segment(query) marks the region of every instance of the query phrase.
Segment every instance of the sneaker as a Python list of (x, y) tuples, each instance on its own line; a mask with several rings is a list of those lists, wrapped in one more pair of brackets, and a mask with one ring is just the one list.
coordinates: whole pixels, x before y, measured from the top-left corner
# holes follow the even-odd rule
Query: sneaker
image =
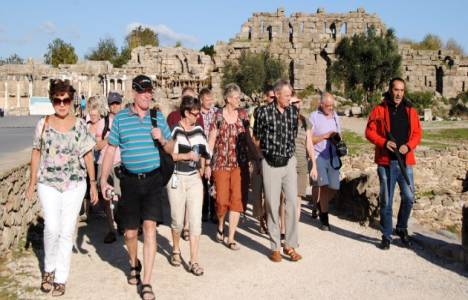
[(116, 237), (114, 232), (112, 231), (111, 231), (105, 236), (104, 241), (104, 243), (108, 244), (112, 243), (116, 241)]
[(396, 229), (395, 232), (400, 238), (402, 243), (405, 247), (411, 247), (412, 245), (412, 243), (408, 234), (408, 233), (407, 229)]
[(389, 250), (390, 248), (391, 241), (388, 239), (384, 237), (382, 237), (382, 240), (379, 246), (380, 249), (385, 250)]

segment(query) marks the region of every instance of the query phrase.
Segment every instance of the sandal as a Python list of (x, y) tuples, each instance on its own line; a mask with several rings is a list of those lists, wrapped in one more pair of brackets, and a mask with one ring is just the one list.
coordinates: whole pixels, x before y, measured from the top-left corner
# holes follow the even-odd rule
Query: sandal
[(224, 241), (224, 232), (219, 230), (220, 229), (217, 229), (216, 240), (221, 243), (222, 242)]
[[(139, 259), (137, 259), (137, 264), (135, 267), (131, 267), (130, 269), (130, 273), (127, 278), (127, 280), (128, 284), (133, 285), (137, 285), (139, 284), (141, 279), (140, 277), (140, 273), (142, 269), (142, 267), (141, 263)], [(134, 274), (131, 273), (134, 272)], [(137, 281), (134, 281), (135, 280)]]
[(189, 271), (196, 276), (202, 276), (204, 273), (204, 271), (202, 267), (197, 263), (190, 263), (190, 266)]
[(188, 241), (190, 237), (189, 230), (190, 229), (183, 229), (181, 233), (181, 238), (186, 241)]
[[(152, 288), (151, 284), (144, 284), (141, 286), (141, 290), (140, 295), (142, 299), (147, 300), (155, 300), (155, 296), (153, 291)], [(145, 295), (148, 294), (152, 296), (151, 298), (145, 298)]]
[(230, 249), (235, 251), (240, 250), (240, 246), (235, 242), (231, 242), (227, 244), (227, 247)]
[(173, 251), (171, 256), (170, 259), (170, 263), (171, 265), (176, 267), (180, 266), (182, 262), (181, 259), (180, 251), (176, 252), (177, 251)]
[(296, 252), (294, 248), (288, 248), (284, 247), (283, 249), (283, 253), (288, 256), (289, 256), (291, 261), (298, 261), (303, 258), (302, 257), (299, 253)]
[(42, 276), (41, 286), (40, 287), (41, 291), (45, 293), (49, 293), (53, 288), (54, 274), (54, 272), (44, 272)]
[(53, 283), (53, 287), (54, 287), (52, 292), (52, 296), (57, 297), (57, 296), (61, 296), (65, 294), (65, 284), (59, 283)]

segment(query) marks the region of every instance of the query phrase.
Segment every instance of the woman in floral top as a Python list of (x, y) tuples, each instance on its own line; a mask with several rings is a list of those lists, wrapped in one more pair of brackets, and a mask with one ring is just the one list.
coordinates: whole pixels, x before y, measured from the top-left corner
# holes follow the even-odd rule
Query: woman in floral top
[(95, 144), (94, 138), (88, 133), (84, 120), (77, 118), (71, 114), (70, 109), (75, 90), (68, 81), (56, 80), (51, 84), (50, 97), (55, 113), (40, 120), (36, 127), (31, 160), (30, 182), (26, 194), (27, 199), (32, 199), (36, 184), (45, 222), (44, 235), (44, 273), (42, 277), (41, 290), (47, 293), (51, 291), (53, 296), (62, 296), (65, 292), (65, 284), (68, 278), (74, 234), (77, 219), (86, 190), (86, 176), (89, 175), (91, 186), (90, 193), (91, 203), (96, 204), (98, 199), (92, 149)]
[[(242, 183), (248, 182), (248, 178), (244, 178), (246, 173), (248, 177), (248, 172), (241, 172), (248, 163), (248, 151), (246, 148), (246, 142), (244, 137), (249, 133), (248, 128), (248, 116), (245, 111), (239, 109), (241, 89), (235, 84), (228, 84), (224, 91), (224, 98), (227, 105), (222, 109), (217, 111), (210, 128), (209, 145), (213, 154), (212, 165), (214, 179), (216, 190), (216, 210), (219, 221), (218, 226), (217, 241), (224, 242), (224, 222), (227, 211), (229, 211), (229, 229), (227, 241), (227, 246), (233, 250), (238, 250), (239, 247), (234, 238), (240, 215), (244, 211), (243, 198)], [(205, 171), (205, 177), (209, 178), (212, 171), (208, 168)]]

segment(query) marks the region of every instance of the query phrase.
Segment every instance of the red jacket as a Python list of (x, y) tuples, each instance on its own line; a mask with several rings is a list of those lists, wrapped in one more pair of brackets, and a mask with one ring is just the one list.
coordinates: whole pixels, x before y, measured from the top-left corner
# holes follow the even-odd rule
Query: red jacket
[[(388, 106), (384, 99), (380, 104), (373, 108), (369, 116), (365, 134), (366, 138), (372, 143), (375, 144), (375, 163), (382, 165), (389, 165), (390, 160), (389, 151), (385, 146), (387, 139), (387, 132), (390, 132), (390, 120)], [(415, 165), (415, 160), (414, 151), (417, 145), (420, 143), (422, 135), (422, 131), (417, 110), (410, 105), (406, 105), (406, 111), (408, 116), (409, 126), (408, 140), (407, 144), (409, 151), (406, 155), (406, 165)]]

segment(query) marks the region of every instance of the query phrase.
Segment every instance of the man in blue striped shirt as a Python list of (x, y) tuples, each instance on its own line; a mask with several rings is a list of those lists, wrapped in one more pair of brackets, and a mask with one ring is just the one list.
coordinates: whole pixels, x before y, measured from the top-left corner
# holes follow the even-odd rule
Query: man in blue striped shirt
[[(140, 283), (140, 274), (142, 267), (137, 257), (137, 249), (138, 227), (143, 219), (144, 247), (144, 271), (142, 291), (142, 295), (147, 294), (153, 295), (151, 284), (151, 276), (156, 248), (156, 221), (161, 219), (162, 214), (161, 207), (161, 195), (163, 187), (160, 171), (160, 154), (153, 140), (158, 140), (167, 153), (172, 153), (173, 147), (170, 130), (163, 114), (158, 111), (156, 116), (158, 127), (153, 129), (150, 114), (150, 107), (152, 103), (152, 93), (153, 87), (151, 79), (143, 75), (139, 75), (132, 80), (132, 94), (134, 103), (127, 108), (122, 110), (115, 116), (109, 137), (109, 146), (106, 151), (102, 165), (102, 178), (107, 178), (111, 167), (115, 150), (118, 146), (121, 152), (122, 174), (121, 183), (122, 197), (119, 204), (119, 213), (121, 225), (125, 230), (125, 242), (128, 249), (131, 267), (128, 279), (128, 284), (135, 285)], [(101, 185), (103, 192), (112, 189), (105, 180), (101, 180)]]

